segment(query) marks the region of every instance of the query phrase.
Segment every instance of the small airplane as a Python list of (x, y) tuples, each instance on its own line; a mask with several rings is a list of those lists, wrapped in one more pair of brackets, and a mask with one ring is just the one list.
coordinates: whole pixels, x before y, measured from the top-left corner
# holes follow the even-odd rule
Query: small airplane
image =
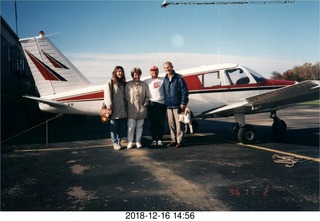
[[(189, 102), (188, 106), (196, 118), (223, 117), (234, 116), (236, 122), (233, 127), (233, 131), (237, 134), (239, 141), (246, 144), (254, 143), (256, 139), (257, 135), (254, 127), (246, 124), (245, 119), (245, 115), (265, 112), (270, 112), (274, 122), (272, 126), (273, 131), (278, 134), (283, 134), (286, 130), (286, 123), (276, 116), (276, 111), (296, 103), (320, 99), (319, 89), (320, 85), (320, 80), (310, 80), (299, 83), (292, 81), (267, 79), (250, 69), (240, 65), (234, 64), (219, 64), (178, 71), (176, 72), (181, 74), (186, 82), (189, 92)], [(29, 38), (19, 39), (23, 49), (40, 95), (40, 97), (28, 96), (23, 97), (34, 100), (39, 103), (39, 108), (43, 111), (59, 114), (70, 114), (99, 115), (103, 102), (105, 85), (95, 85), (91, 83), (86, 78), (62, 53), (44, 34), (44, 32), (40, 32), (39, 36)]]

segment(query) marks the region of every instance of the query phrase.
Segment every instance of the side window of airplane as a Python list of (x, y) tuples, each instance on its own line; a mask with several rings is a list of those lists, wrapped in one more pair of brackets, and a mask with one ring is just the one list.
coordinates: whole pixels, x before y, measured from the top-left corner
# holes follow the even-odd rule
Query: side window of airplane
[(246, 74), (244, 73), (242, 69), (232, 69), (230, 70), (226, 70), (226, 75), (230, 83), (230, 85), (231, 85), (248, 84), (250, 81)]
[(220, 86), (221, 84), (219, 72), (217, 71), (218, 72), (214, 72), (206, 73), (198, 75), (198, 77), (200, 81), (201, 82), (203, 87), (207, 87)]

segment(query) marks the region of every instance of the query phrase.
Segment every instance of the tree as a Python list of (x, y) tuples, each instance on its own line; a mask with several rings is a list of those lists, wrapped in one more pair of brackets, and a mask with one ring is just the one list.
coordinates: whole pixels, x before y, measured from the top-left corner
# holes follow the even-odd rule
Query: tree
[(306, 80), (319, 80), (320, 78), (320, 71), (319, 73), (320, 62), (318, 62), (313, 65), (311, 64), (313, 63), (304, 63), (304, 64), (300, 66), (296, 66), (293, 68), (284, 72), (282, 75), (276, 71), (272, 72), (272, 78), (275, 79), (279, 79), (292, 80), (300, 82)]
[(276, 71), (273, 71), (271, 75), (272, 75), (271, 78), (274, 79), (283, 79), (283, 78), (282, 74)]

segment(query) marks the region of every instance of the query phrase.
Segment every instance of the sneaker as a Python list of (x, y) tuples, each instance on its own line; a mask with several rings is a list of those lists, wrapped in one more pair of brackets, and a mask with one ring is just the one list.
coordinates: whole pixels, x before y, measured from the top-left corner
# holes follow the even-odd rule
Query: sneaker
[(127, 146), (128, 150), (129, 149), (133, 147), (133, 142), (129, 142)]
[(114, 150), (121, 150), (121, 146), (119, 144), (115, 143), (113, 145)]
[(156, 145), (157, 147), (157, 141), (154, 140), (151, 144), (151, 146), (155, 147)]
[(136, 146), (137, 148), (141, 148), (142, 146), (142, 144), (140, 142), (136, 142)]
[(159, 140), (157, 144), (157, 145), (162, 147), (163, 145), (163, 141)]

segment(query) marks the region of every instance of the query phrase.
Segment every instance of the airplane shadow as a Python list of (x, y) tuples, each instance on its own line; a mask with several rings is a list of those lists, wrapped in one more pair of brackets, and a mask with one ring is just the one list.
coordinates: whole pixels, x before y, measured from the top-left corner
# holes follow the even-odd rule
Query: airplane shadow
[[(272, 131), (272, 126), (267, 126), (256, 125), (250, 124), (255, 127), (257, 133), (257, 137), (256, 144), (263, 143), (280, 143), (301, 145), (310, 146), (319, 146), (319, 137), (320, 127), (313, 128), (309, 128), (293, 129), (288, 128), (286, 134), (281, 136), (282, 135), (274, 135)], [(215, 134), (210, 138), (215, 142), (238, 142), (237, 135), (232, 133), (232, 127), (233, 123), (227, 122), (215, 121), (213, 120), (209, 121), (203, 120), (199, 120), (199, 133), (210, 133)], [(201, 138), (197, 138), (198, 141), (202, 140), (202, 136)], [(206, 143), (206, 138), (204, 140)]]
[[(1, 144), (4, 145), (35, 144), (50, 142), (48, 143), (90, 140), (101, 139), (106, 139), (110, 138), (110, 124), (103, 124), (98, 116), (64, 115), (48, 123), (48, 129), (45, 124), (44, 124)], [(237, 136), (231, 132), (233, 122), (227, 122), (211, 120), (198, 120), (199, 128), (196, 134), (185, 136), (185, 140), (186, 146), (202, 145), (223, 143), (238, 142)], [(258, 138), (256, 143), (274, 143), (272, 142), (291, 144), (310, 146), (319, 146), (319, 127), (314, 128), (290, 129), (289, 127), (285, 136), (275, 136), (273, 135), (271, 126), (252, 125), (256, 128)], [(146, 137), (150, 137), (149, 124), (147, 120), (145, 122), (143, 136)], [(166, 137), (170, 137), (169, 129), (166, 122), (165, 129), (165, 133)], [(143, 141), (146, 145), (150, 142), (149, 138), (144, 138)], [(171, 140), (166, 138), (165, 142), (169, 142)], [(55, 115), (49, 115), (47, 119), (48, 119)], [(207, 134), (204, 136), (200, 134)], [(28, 128), (23, 129), (27, 130)]]

